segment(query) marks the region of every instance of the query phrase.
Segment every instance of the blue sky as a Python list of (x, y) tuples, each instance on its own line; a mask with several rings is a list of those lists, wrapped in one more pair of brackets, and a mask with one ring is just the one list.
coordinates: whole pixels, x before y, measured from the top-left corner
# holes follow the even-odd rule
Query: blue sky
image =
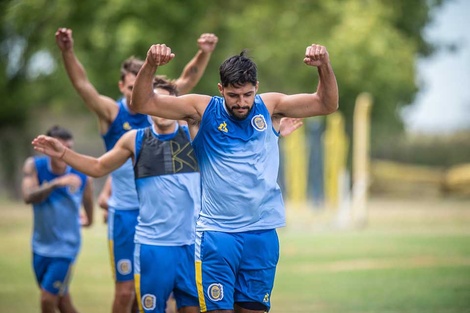
[(469, 0), (450, 0), (436, 13), (434, 21), (426, 30), (426, 36), (434, 42), (439, 42), (447, 44), (456, 43), (458, 48), (456, 52), (451, 52), (447, 49), (442, 49), (431, 58), (418, 61), (418, 73), (416, 79), (424, 83), (424, 87), (417, 96), (415, 103), (402, 111), (407, 130), (412, 133), (421, 133), (434, 134), (451, 133), (465, 128), (470, 130), (470, 4)]

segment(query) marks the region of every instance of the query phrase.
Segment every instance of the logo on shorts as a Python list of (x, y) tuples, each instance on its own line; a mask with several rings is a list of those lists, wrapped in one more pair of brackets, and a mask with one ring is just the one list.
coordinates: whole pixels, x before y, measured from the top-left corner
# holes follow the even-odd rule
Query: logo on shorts
[(218, 283), (213, 283), (215, 284), (211, 284), (208, 288), (208, 293), (207, 291), (209, 298), (213, 301), (219, 301), (223, 299), (223, 285)]
[(121, 259), (123, 260), (119, 260), (117, 264), (117, 268), (118, 272), (122, 275), (126, 275), (131, 273), (132, 269), (131, 261), (127, 259)]
[(58, 280), (59, 281), (56, 281), (53, 283), (53, 287), (57, 289), (60, 289), (62, 285), (62, 282)]
[(154, 310), (156, 306), (156, 299), (155, 295), (149, 294), (145, 294), (142, 298), (141, 303), (142, 301), (142, 305), (145, 310)]
[(257, 130), (259, 131), (263, 131), (267, 129), (267, 124), (265, 119), (263, 115), (259, 114), (259, 115), (254, 116), (251, 121), (252, 126)]
[(269, 302), (269, 293), (266, 293), (263, 299), (264, 304), (265, 303)]

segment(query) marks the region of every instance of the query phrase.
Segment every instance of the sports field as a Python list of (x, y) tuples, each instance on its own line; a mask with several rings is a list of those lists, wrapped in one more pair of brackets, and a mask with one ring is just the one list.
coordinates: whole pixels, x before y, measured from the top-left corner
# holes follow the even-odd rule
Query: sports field
[[(281, 254), (272, 301), (272, 313), (320, 312), (325, 313), (461, 313), (470, 312), (470, 199), (424, 199), (417, 198), (405, 200), (372, 199), (369, 203), (369, 221), (364, 229), (336, 229), (329, 215), (317, 212), (305, 207), (288, 207), (288, 226), (280, 230)], [(38, 291), (35, 285), (30, 262), (30, 238), (32, 213), (29, 206), (2, 200), (0, 204), (0, 313), (26, 312), (38, 312)], [(101, 223), (100, 212), (96, 210), (96, 224), (90, 229), (85, 229), (82, 250), (75, 268), (71, 289), (76, 305), (82, 313), (97, 313), (110, 312), (113, 288), (106, 242), (106, 226)]]

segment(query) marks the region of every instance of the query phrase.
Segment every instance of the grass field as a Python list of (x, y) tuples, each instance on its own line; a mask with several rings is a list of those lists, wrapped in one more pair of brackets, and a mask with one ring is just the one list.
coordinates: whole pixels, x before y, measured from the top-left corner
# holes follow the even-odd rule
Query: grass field
[[(272, 297), (272, 313), (320, 312), (325, 313), (459, 313), (470, 312), (470, 200), (446, 199), (416, 199), (400, 200), (372, 199), (369, 203), (369, 219), (366, 227), (362, 229), (337, 230), (324, 214), (313, 212), (307, 208), (288, 207), (288, 226), (280, 230), (281, 256)], [(39, 293), (35, 284), (30, 263), (31, 208), (22, 204), (0, 201), (0, 313), (23, 312), (39, 312), (38, 301)], [(98, 210), (96, 224), (90, 229), (85, 229), (82, 250), (76, 265), (71, 290), (76, 305), (82, 313), (97, 313), (110, 312), (113, 288), (106, 243), (106, 226), (100, 223)]]

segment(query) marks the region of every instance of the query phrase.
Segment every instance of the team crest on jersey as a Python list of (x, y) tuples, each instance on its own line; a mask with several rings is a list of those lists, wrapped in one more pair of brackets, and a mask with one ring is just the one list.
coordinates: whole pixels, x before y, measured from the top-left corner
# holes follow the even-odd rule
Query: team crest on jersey
[(123, 129), (127, 131), (132, 129), (131, 124), (130, 126), (129, 122), (125, 122), (123, 125)]
[(131, 273), (132, 269), (131, 261), (127, 259), (121, 259), (123, 260), (119, 260), (117, 264), (117, 268), (118, 272), (122, 275), (126, 275)]
[(228, 132), (227, 125), (225, 121), (218, 126), (218, 130), (224, 132)]
[(146, 310), (154, 310), (156, 306), (156, 296), (151, 294), (146, 294), (144, 295), (143, 295), (141, 300), (143, 308)]
[(263, 131), (267, 129), (267, 124), (265, 119), (263, 115), (259, 114), (259, 115), (254, 116), (251, 121), (252, 126), (257, 130), (259, 131)]
[(222, 300), (224, 295), (223, 292), (223, 285), (218, 283), (213, 283), (215, 284), (211, 284), (208, 288), (208, 294), (209, 298), (213, 301), (218, 301)]

